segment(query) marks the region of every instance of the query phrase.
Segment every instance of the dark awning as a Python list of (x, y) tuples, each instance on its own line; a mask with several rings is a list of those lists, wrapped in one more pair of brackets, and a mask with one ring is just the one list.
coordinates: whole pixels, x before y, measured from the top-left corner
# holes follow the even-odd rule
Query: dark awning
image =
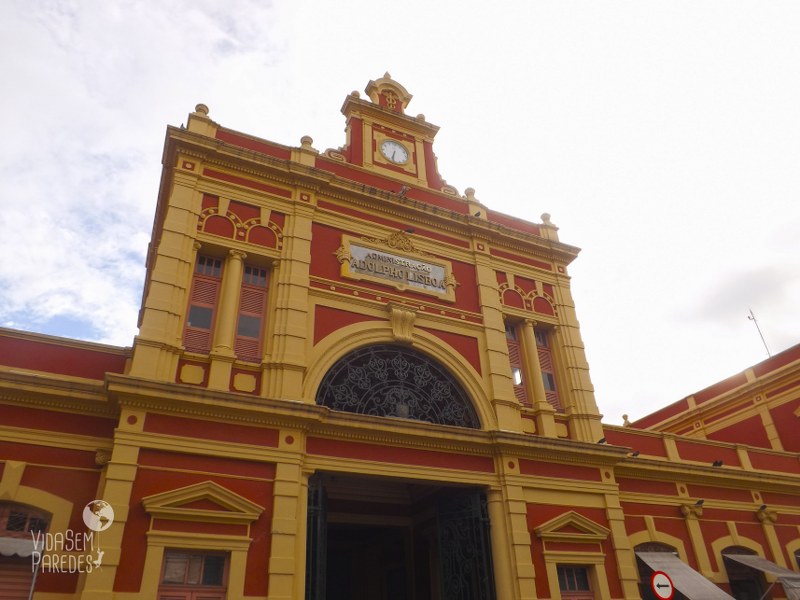
[(724, 557), (735, 561), (739, 563), (766, 573), (777, 576), (777, 580), (782, 584), (789, 600), (800, 600), (800, 573), (780, 566), (764, 558), (754, 555), (724, 554)]
[(685, 563), (676, 555), (670, 552), (636, 552), (636, 555), (655, 571), (663, 571), (669, 576), (678, 591), (691, 600), (735, 600), (731, 596), (718, 587), (712, 582)]

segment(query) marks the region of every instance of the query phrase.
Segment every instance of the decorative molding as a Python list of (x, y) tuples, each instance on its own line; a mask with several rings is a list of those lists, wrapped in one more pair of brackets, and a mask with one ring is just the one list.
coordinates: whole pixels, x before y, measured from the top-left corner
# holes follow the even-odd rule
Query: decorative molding
[(432, 256), (431, 254), (415, 247), (412, 241), (404, 231), (396, 231), (387, 238), (382, 239), (366, 237), (366, 236), (361, 237), (362, 241), (373, 244), (380, 244), (399, 251), (414, 253), (424, 256)]
[[(248, 525), (257, 519), (265, 508), (211, 481), (201, 483), (163, 493), (152, 495), (142, 499), (142, 504), (145, 510), (151, 517), (172, 520), (222, 523)], [(209, 509), (187, 508), (186, 505), (200, 501), (209, 501), (219, 506), (219, 510)]]
[(95, 464), (101, 467), (105, 467), (110, 461), (112, 456), (112, 450), (107, 448), (97, 448), (95, 455)]
[(583, 543), (597, 543), (607, 540), (610, 530), (583, 516), (574, 511), (570, 511), (546, 522), (533, 530), (537, 536), (546, 541), (572, 542)]
[(759, 509), (756, 514), (757, 517), (760, 522), (765, 524), (770, 523), (776, 523), (778, 519), (778, 514), (776, 510), (762, 509), (764, 510)]
[(413, 333), (416, 316), (416, 311), (406, 306), (390, 303), (388, 307), (390, 314), (392, 333), (396, 341), (409, 344), (413, 342)]
[(687, 519), (699, 519), (703, 514), (703, 507), (701, 506), (686, 504), (682, 504), (680, 507), (681, 514)]

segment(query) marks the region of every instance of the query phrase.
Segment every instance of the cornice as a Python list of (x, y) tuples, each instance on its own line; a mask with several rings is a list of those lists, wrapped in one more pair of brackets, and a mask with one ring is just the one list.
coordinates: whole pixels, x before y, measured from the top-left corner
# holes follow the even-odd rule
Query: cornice
[(81, 349), (129, 357), (132, 352), (132, 348), (117, 346), (106, 344), (39, 333), (0, 327), (0, 337), (31, 340), (48, 344)]
[[(304, 187), (329, 197), (371, 210), (376, 209), (375, 199), (382, 200), (381, 213), (428, 224), (431, 228), (471, 238), (483, 237), (495, 245), (506, 247), (518, 252), (530, 253), (541, 258), (569, 263), (577, 256), (579, 249), (564, 243), (512, 229), (500, 224), (439, 207), (429, 203), (338, 176), (329, 171), (234, 146), (215, 139), (172, 127), (168, 131), (178, 150), (185, 152), (197, 152), (199, 148), (192, 148), (192, 144), (200, 145), (199, 157), (207, 164), (235, 170), (258, 177), (267, 177), (283, 185)], [(426, 193), (432, 193), (450, 201), (463, 199), (432, 189), (425, 189)], [(348, 168), (374, 174), (367, 169), (348, 163)], [(401, 187), (404, 183), (397, 181), (396, 186)]]
[(112, 399), (121, 406), (141, 408), (186, 416), (295, 429), (314, 436), (351, 441), (481, 456), (512, 455), (523, 458), (586, 465), (596, 467), (616, 464), (628, 453), (626, 448), (592, 444), (520, 433), (464, 429), (401, 419), (382, 419), (351, 413), (342, 413), (314, 404), (251, 397), (228, 392), (216, 392), (175, 384), (149, 381), (121, 375), (110, 375), (108, 387)]
[(116, 417), (116, 411), (109, 405), (102, 381), (82, 380), (21, 371), (0, 367), (0, 401), (11, 404), (105, 417)]
[(340, 111), (348, 118), (355, 116), (362, 118), (372, 118), (391, 126), (399, 127), (417, 134), (431, 141), (440, 128), (436, 125), (423, 120), (418, 117), (414, 117), (387, 109), (370, 101), (351, 94), (347, 96)]
[(728, 468), (711, 467), (674, 461), (660, 461), (640, 457), (636, 458), (628, 458), (616, 466), (615, 472), (618, 477), (624, 477), (657, 481), (690, 483), (718, 487), (765, 490), (796, 494), (800, 492), (800, 477), (796, 475)]
[[(800, 361), (794, 361), (759, 376), (753, 375), (753, 379), (744, 383), (739, 386), (711, 398), (707, 401), (665, 419), (641, 431), (660, 431), (676, 429), (700, 419), (728, 410), (732, 403), (750, 401), (750, 407), (756, 406), (752, 401), (755, 396), (769, 392), (769, 388), (782, 387), (784, 378), (787, 383), (800, 377)], [(750, 372), (758, 365), (754, 365), (731, 376), (732, 377)], [(688, 400), (704, 390), (700, 390), (680, 400)], [(773, 404), (770, 400), (764, 399), (763, 404)]]
[(131, 407), (196, 417), (275, 427), (285, 426), (298, 427), (298, 420), (307, 421), (318, 420), (323, 407), (302, 402), (278, 400), (229, 392), (211, 390), (181, 384), (155, 381), (110, 373), (107, 377), (109, 394), (112, 402), (122, 407)]

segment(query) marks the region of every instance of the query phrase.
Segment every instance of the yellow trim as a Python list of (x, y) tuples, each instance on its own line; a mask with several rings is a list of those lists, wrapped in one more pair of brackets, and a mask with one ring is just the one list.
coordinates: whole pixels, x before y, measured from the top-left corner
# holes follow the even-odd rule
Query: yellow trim
[[(536, 535), (546, 541), (576, 542), (585, 543), (598, 543), (607, 540), (610, 530), (579, 514), (574, 511), (570, 511), (540, 525), (534, 529)], [(569, 526), (580, 529), (582, 533), (568, 532), (559, 531)]]
[[(227, 523), (248, 525), (258, 518), (264, 508), (221, 486), (211, 481), (201, 483), (142, 498), (142, 503), (146, 512), (154, 518), (221, 523)], [(227, 512), (207, 509), (190, 509), (183, 506), (200, 500), (208, 500), (227, 510)]]

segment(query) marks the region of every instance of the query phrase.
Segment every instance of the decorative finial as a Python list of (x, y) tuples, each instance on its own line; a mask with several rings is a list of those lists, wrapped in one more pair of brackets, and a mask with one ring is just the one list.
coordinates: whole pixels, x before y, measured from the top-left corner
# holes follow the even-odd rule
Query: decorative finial
[(622, 415), (623, 421), (623, 426), (628, 427), (631, 425), (628, 414), (624, 414)]
[(423, 121), (423, 123), (426, 119), (425, 115), (421, 113), (416, 116), (417, 119)]
[(389, 79), (391, 79), (391, 76), (389, 72), (387, 70), (384, 74), (384, 78)]
[(301, 137), (301, 147), (304, 149), (312, 149), (313, 140), (310, 136), (306, 135), (305, 135)]
[(195, 113), (198, 113), (207, 116), (209, 112), (209, 110), (208, 106), (202, 103), (200, 103), (196, 105), (195, 109)]
[(471, 187), (469, 187), (465, 189), (465, 195), (468, 201), (469, 200), (474, 201), (475, 199), (475, 189)]
[(548, 225), (552, 225), (551, 219), (551, 215), (548, 213), (544, 213), (540, 216), (544, 224)]
[(360, 94), (358, 90), (353, 90), (350, 94), (351, 97), (360, 98)]

